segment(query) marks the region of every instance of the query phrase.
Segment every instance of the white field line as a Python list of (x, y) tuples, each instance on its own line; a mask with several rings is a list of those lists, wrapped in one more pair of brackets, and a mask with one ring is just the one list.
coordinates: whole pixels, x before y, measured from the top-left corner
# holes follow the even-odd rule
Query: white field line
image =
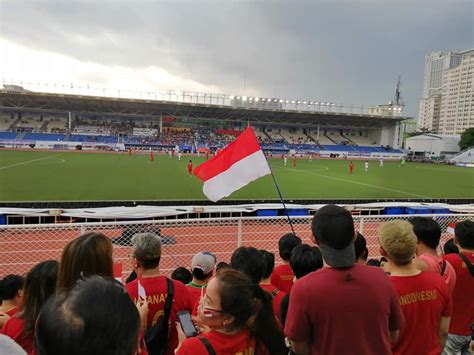
[[(314, 175), (326, 178), (340, 181), (359, 185), (369, 187), (375, 188), (383, 190), (395, 192), (413, 196), (420, 197), (426, 199), (431, 199), (431, 197), (421, 195), (393, 189), (383, 187), (354, 181), (344, 179), (325, 175), (317, 173), (301, 170), (297, 170), (290, 168), (286, 168), (286, 170), (287, 170)], [(276, 168), (280, 168), (282, 167), (278, 167)]]
[(33, 162), (38, 161), (55, 157), (62, 155), (60, 154), (55, 154), (57, 155), (53, 155), (37, 159), (35, 159), (27, 161), (14, 164), (2, 167), (0, 167), (0, 170), (5, 169), (16, 166), (27, 164)]

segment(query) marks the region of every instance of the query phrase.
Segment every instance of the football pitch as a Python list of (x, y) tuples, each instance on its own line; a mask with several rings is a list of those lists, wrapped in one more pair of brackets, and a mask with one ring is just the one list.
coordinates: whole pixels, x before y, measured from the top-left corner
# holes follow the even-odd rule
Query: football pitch
[[(204, 158), (183, 156), (180, 162), (176, 156), (155, 155), (155, 162), (150, 162), (147, 154), (109, 153), (60, 152), (48, 151), (10, 151), (2, 150), (0, 154), (0, 201), (84, 201), (121, 200), (194, 200), (205, 199), (202, 190), (202, 182), (195, 177), (189, 177), (187, 173), (187, 162), (192, 159), (195, 167), (204, 161)], [(400, 167), (398, 162), (385, 162), (383, 168), (379, 168), (379, 161), (370, 161), (368, 171), (364, 172), (363, 161), (354, 161), (355, 167), (353, 175), (348, 172), (349, 160), (297, 160), (297, 167), (292, 167), (290, 159), (286, 168), (283, 163), (283, 159), (269, 159), (273, 172), (283, 194), (286, 199), (361, 199), (408, 198), (417, 199), (440, 198), (474, 198), (474, 169), (451, 166), (408, 163)], [(277, 199), (278, 195), (271, 177), (267, 176), (252, 183), (231, 195), (228, 199)]]

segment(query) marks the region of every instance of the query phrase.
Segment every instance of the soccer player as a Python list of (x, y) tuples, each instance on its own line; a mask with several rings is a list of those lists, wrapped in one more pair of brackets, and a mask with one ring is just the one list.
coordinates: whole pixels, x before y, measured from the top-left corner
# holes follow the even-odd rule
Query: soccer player
[(287, 157), (285, 154), (283, 158), (284, 162), (284, 165), (286, 168), (287, 164)]
[(379, 167), (382, 168), (383, 168), (384, 164), (383, 159), (382, 157), (379, 161)]
[(312, 154), (310, 154), (309, 157), (309, 162), (312, 162)]
[(404, 165), (405, 165), (405, 159), (402, 157), (400, 161), (399, 166), (400, 167)]
[(178, 151), (178, 159), (180, 162), (181, 159), (181, 155), (182, 157), (181, 151)]
[(151, 151), (150, 152), (149, 162), (152, 163), (154, 162), (154, 153), (155, 152)]
[(189, 160), (187, 167), (188, 171), (188, 176), (191, 177), (192, 175), (193, 165), (192, 160)]
[(370, 163), (366, 160), (364, 164), (365, 173), (366, 172), (368, 171), (369, 164)]
[(209, 150), (206, 150), (205, 156), (206, 160), (207, 161), (209, 157)]
[(354, 169), (354, 165), (352, 161), (351, 161), (349, 165), (350, 174), (352, 174)]
[(129, 148), (128, 151), (128, 155), (132, 155), (132, 148)]
[(293, 168), (296, 168), (296, 155), (294, 155), (292, 160), (292, 164)]

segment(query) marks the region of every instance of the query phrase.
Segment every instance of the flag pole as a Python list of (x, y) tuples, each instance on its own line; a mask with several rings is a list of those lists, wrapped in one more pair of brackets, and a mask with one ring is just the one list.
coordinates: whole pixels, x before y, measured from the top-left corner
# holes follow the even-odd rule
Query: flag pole
[(281, 202), (284, 208), (285, 214), (287, 216), (288, 222), (292, 231), (292, 233), (296, 236), (292, 222), (290, 217), (288, 213), (288, 209), (287, 208), (281, 192), (274, 175), (267, 158), (265, 155), (267, 162), (268, 166), (269, 166), (272, 178), (279, 195), (280, 199)]

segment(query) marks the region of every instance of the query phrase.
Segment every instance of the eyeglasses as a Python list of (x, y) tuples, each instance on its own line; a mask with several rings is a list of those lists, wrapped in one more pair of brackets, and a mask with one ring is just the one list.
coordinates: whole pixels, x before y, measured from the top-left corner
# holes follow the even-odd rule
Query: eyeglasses
[(207, 307), (204, 307), (205, 298), (204, 291), (205, 287), (201, 287), (201, 294), (200, 298), (199, 307), (203, 310), (204, 316), (209, 318), (213, 316), (211, 312), (215, 312), (220, 314), (224, 314), (226, 313), (222, 310), (219, 310)]

